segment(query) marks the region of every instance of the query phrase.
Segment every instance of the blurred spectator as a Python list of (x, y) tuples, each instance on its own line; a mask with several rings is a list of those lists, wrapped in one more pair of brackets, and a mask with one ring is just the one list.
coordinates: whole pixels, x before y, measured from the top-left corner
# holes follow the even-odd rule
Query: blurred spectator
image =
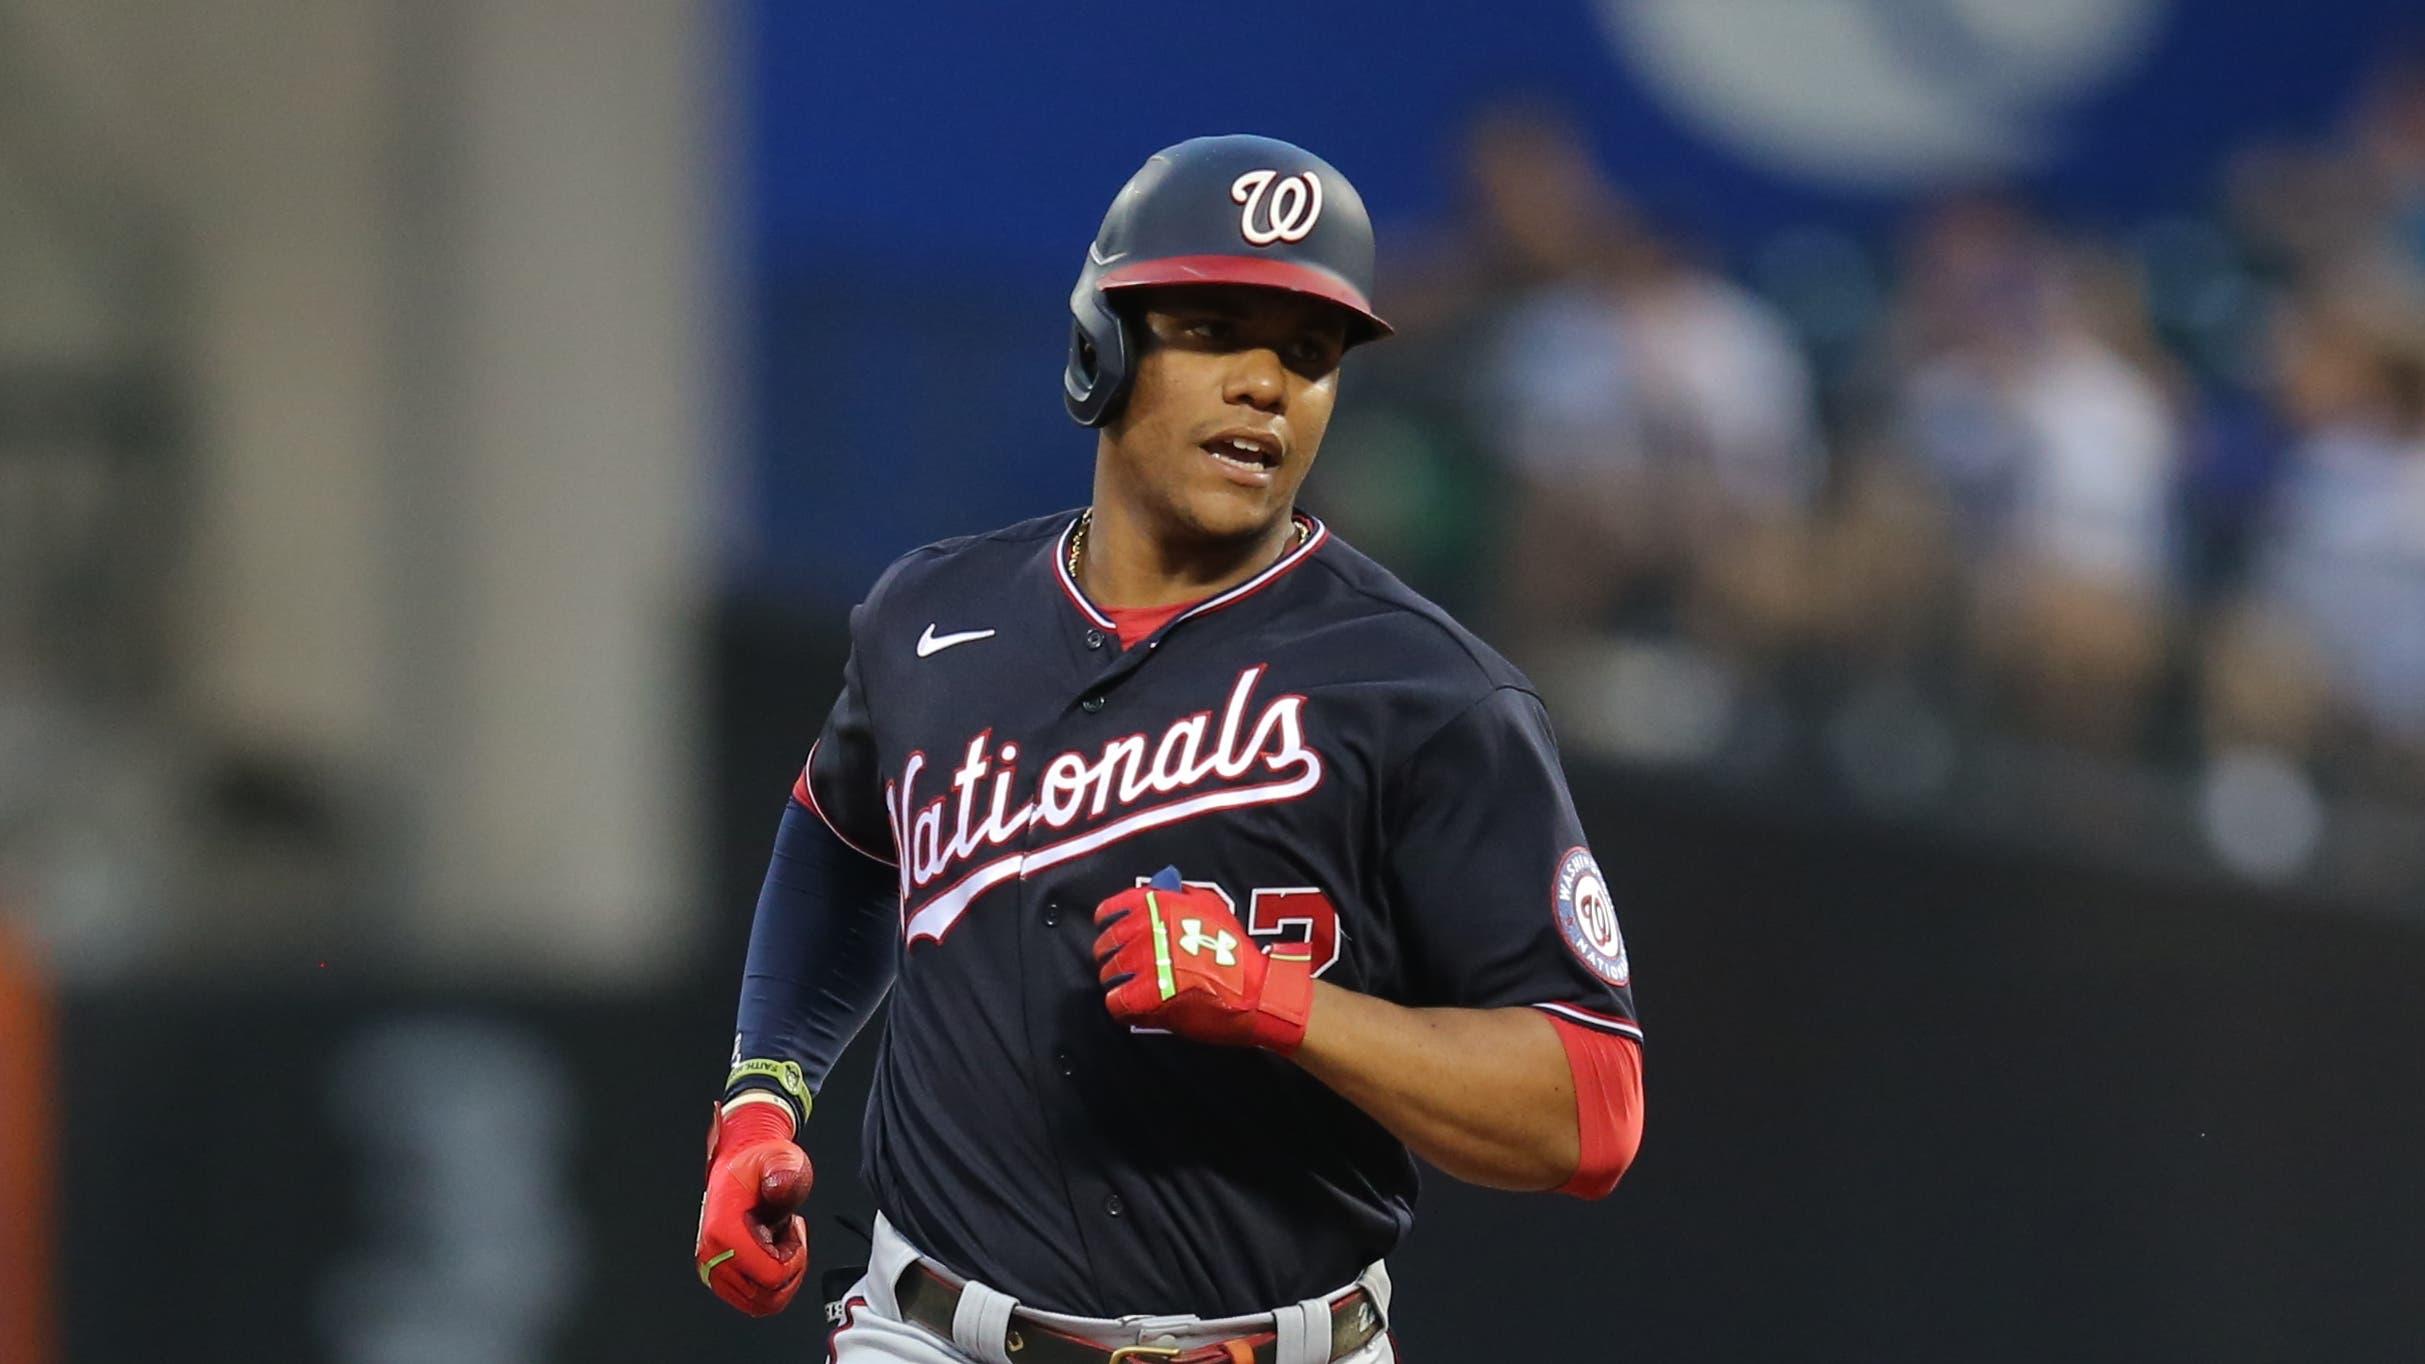
[(1636, 394), (1636, 342), (1627, 336), (1615, 282), (1617, 260), (1639, 230), (1569, 121), (1543, 109), (1513, 108), (1484, 112), (1464, 142), (1467, 230), (1479, 276), (1497, 285), (1474, 329), (1474, 370), (1463, 383), (1478, 444), (1508, 484), (1509, 505), (1496, 545), (1505, 626), (1511, 638), (1529, 642), (1563, 623), (1603, 624), (1662, 558), (1648, 496), (1646, 436)]
[(1326, 441), (1318, 497), (1346, 534), (1454, 610), (1485, 613), (1496, 605), (1502, 499), (1516, 495), (1498, 459), (1504, 428), (1495, 413), (1477, 413), (1468, 398), (1508, 336), (1507, 315), (1539, 306), (1552, 380), (1580, 390), (1553, 398), (1537, 424), (1576, 426), (1586, 437), (1624, 422), (1599, 390), (1620, 377), (1604, 301), (1567, 292), (1625, 227), (1629, 215), (1596, 169), (1594, 158), (1567, 117), (1527, 98), (1486, 107), (1471, 120), (1451, 173), (1460, 201), (1456, 221), (1428, 232), (1409, 224), (1382, 293), (1401, 334), (1390, 345), (1356, 357), (1348, 380), (1355, 392)]
[(1799, 632), (1811, 614), (1802, 523), (1822, 473), (1812, 378), (1788, 328), (1767, 304), (1650, 232), (1601, 177), (1573, 127), (1545, 114), (1499, 112), (1482, 119), (1467, 146), (1476, 238), (1494, 243), (1495, 275), (1516, 284), (1487, 327), (1472, 409), (1482, 442), (1512, 476), (1511, 509), (1501, 540), (1503, 619), (1516, 640), (1570, 637), (1577, 622), (1637, 626), (1678, 620), (1727, 645), (1754, 649)]
[(2211, 721), (2217, 742), (2261, 742), (2306, 755), (2329, 746), (2336, 720), (2355, 720), (2366, 734), (2347, 750), (2352, 767), (2370, 784), (2425, 792), (2425, 331), (2407, 300), (2327, 289), (2298, 296), (2283, 307), (2277, 329), (2277, 399), (2299, 434), (2261, 556), (2252, 600), (2215, 639), (2209, 671)]
[(1625, 261), (1621, 315), (1638, 351), (1638, 400), (1655, 462), (1666, 472), (1656, 500), (1669, 534), (1679, 538), (1687, 583), (1685, 624), (1696, 637), (1740, 661), (1765, 666), (1810, 641), (1824, 610), (1824, 583), (1810, 569), (1818, 547), (1812, 518), (1826, 473), (1812, 373), (1779, 313), (1751, 292), (1690, 261), (1664, 241), (1644, 238)]
[(2180, 441), (2176, 412), (2144, 344), (2145, 324), (2125, 275), (2081, 253), (2067, 255), (2009, 204), (1977, 199), (1944, 207), (1920, 230), (1891, 340), (1896, 433), (1949, 515), (1960, 553), (1976, 565), (1965, 630), (1973, 652), (2024, 725), (2043, 736), (2110, 750), (2137, 738), (2160, 661), (2169, 593), (2170, 509)]

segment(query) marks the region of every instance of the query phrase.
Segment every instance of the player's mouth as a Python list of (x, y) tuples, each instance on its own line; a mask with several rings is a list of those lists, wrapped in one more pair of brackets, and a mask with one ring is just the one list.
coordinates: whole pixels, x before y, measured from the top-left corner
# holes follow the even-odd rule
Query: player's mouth
[(1284, 456), (1284, 442), (1275, 433), (1244, 428), (1234, 428), (1220, 432), (1199, 444), (1226, 477), (1243, 486), (1260, 488), (1269, 487)]

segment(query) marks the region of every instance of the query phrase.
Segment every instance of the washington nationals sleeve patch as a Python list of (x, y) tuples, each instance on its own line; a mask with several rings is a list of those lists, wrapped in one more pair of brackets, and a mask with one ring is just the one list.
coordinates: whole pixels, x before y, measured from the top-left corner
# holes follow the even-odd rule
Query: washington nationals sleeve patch
[(1629, 985), (1630, 972), (1628, 956), (1608, 885), (1588, 848), (1577, 846), (1567, 851), (1559, 861), (1552, 888), (1553, 911), (1560, 933), (1570, 950), (1593, 973), (1616, 988)]

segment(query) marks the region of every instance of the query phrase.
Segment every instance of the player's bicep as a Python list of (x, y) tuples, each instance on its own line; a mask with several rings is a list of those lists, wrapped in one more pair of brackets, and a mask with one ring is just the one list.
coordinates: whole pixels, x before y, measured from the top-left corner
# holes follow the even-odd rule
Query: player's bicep
[(1586, 1027), (1638, 1037), (1630, 986), (1630, 963), (1619, 921), (1619, 897), (1587, 845), (1539, 699), (1518, 688), (1501, 688), (1470, 707), (1432, 736), (1404, 766), (1391, 793), (1389, 877), (1393, 912), (1404, 946), (1412, 1004), (1467, 1007), (1539, 1006)]

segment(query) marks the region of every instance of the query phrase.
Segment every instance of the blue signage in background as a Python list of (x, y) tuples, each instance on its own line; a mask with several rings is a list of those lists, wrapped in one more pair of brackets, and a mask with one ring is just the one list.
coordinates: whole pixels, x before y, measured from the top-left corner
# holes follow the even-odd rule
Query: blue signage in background
[(855, 599), (889, 558), (917, 542), (1084, 500), (1093, 441), (1059, 411), (1066, 292), (1109, 195), (1156, 148), (1201, 132), (1258, 131), (1306, 143), (1353, 176), (1380, 225), (1385, 315), (1392, 238), (1453, 215), (1459, 135), (1474, 111), (1513, 96), (1551, 100), (1581, 120), (1613, 180), (1660, 222), (1738, 257), (1784, 227), (1818, 221), (1874, 235), (1935, 194), (1979, 184), (2013, 185), (2068, 218), (2126, 224), (2210, 198), (2223, 156), (2256, 140), (2313, 137), (2338, 117), (2369, 69), (2422, 30), (2413, 0), (2031, 0), (1529, 0), (1481, 10), (1460, 0), (1336, 0), (1320, 5), (1003, 6), (958, 0), (921, 9), (758, 3), (744, 23), (748, 125), (746, 268), (753, 392), (746, 536), (730, 564), (735, 585), (839, 606)]

